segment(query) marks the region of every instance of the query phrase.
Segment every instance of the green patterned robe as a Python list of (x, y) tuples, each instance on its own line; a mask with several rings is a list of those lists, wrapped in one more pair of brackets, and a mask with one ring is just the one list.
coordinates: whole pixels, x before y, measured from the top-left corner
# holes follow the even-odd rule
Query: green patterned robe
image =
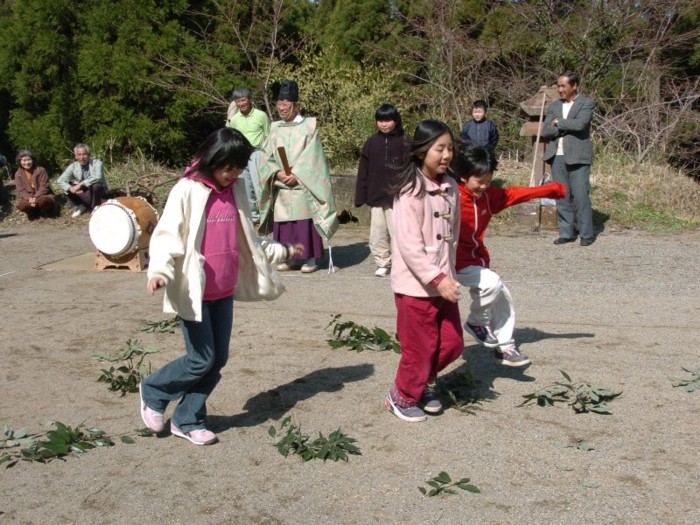
[[(308, 219), (312, 219), (316, 229), (323, 238), (330, 239), (338, 227), (337, 211), (332, 190), (329, 167), (316, 126), (316, 118), (305, 117), (301, 122), (292, 122), (276, 121), (272, 123), (269, 135), (261, 147), (261, 155), (259, 163), (259, 171), (261, 187), (260, 216), (260, 233), (267, 234), (272, 231), (272, 223)], [(292, 172), (299, 181), (299, 185), (291, 188), (275, 178), (275, 173), (283, 170), (277, 147), (284, 147)]]

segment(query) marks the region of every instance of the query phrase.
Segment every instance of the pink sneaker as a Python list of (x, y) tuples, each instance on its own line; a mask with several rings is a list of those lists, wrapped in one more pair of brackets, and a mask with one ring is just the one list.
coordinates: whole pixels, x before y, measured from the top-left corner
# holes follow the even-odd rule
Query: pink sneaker
[(210, 445), (218, 442), (218, 439), (214, 433), (206, 429), (195, 429), (189, 432), (183, 432), (171, 421), (170, 431), (171, 430), (172, 435), (186, 439), (196, 445)]
[(139, 389), (141, 408), (141, 416), (143, 421), (148, 429), (155, 433), (159, 433), (163, 431), (165, 426), (164, 423), (164, 415), (152, 409), (146, 405), (143, 399), (141, 385), (139, 382)]

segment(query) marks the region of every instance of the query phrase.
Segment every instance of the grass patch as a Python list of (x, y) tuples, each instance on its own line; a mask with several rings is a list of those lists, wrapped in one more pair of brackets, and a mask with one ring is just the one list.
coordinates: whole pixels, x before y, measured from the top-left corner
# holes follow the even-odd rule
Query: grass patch
[[(605, 225), (623, 229), (635, 229), (657, 234), (679, 232), (700, 227), (700, 184), (682, 172), (667, 166), (649, 163), (637, 164), (609, 154), (596, 156), (591, 173), (591, 198), (594, 210), (594, 221), (597, 226)], [(503, 158), (496, 173), (495, 185), (504, 187), (529, 185), (531, 164)], [(498, 232), (513, 224), (517, 216), (516, 208), (509, 208), (492, 219), (493, 231)]]

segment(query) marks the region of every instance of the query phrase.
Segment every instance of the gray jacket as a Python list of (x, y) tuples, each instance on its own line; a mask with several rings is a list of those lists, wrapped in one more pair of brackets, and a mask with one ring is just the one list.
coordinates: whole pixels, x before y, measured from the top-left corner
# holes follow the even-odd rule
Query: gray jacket
[[(596, 106), (595, 102), (592, 98), (579, 94), (575, 99), (566, 119), (562, 115), (563, 101), (559, 100), (552, 102), (547, 109), (542, 137), (549, 140), (544, 153), (544, 161), (552, 161), (556, 154), (558, 142), (556, 139), (561, 137), (564, 142), (564, 151), (565, 163), (570, 165), (579, 164), (591, 165), (593, 157), (593, 149), (590, 137), (590, 129), (593, 111)], [(557, 126), (552, 126), (551, 121), (556, 118), (558, 119)]]
[[(76, 161), (69, 165), (57, 180), (58, 186), (66, 192), (68, 192), (72, 182), (79, 182), (83, 181), (81, 164)], [(102, 185), (105, 191), (108, 189), (103, 170), (103, 165), (102, 161), (95, 159), (90, 159), (89, 164), (89, 172), (84, 184), (88, 188), (94, 184), (98, 183)]]

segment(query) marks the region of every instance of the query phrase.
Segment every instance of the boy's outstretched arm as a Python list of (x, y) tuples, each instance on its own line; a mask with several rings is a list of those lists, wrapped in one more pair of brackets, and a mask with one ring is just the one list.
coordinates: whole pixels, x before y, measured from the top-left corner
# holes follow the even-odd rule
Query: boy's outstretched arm
[(558, 182), (552, 182), (541, 186), (529, 187), (516, 186), (504, 189), (505, 195), (505, 203), (498, 211), (514, 205), (520, 204), (538, 198), (546, 198), (559, 199), (566, 196), (566, 186)]

